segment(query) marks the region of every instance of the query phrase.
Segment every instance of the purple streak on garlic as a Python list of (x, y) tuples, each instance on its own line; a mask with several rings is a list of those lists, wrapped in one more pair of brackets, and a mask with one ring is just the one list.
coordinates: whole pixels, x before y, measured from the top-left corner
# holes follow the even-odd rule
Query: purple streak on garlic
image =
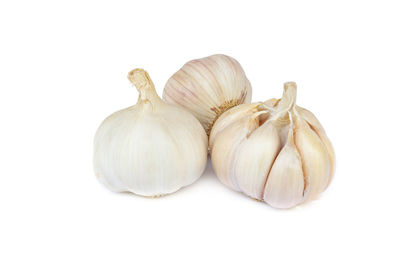
[(189, 61), (168, 80), (164, 89), (163, 98), (167, 103), (171, 103), (182, 107), (191, 112), (201, 123), (208, 134), (209, 134), (213, 125), (217, 118), (227, 110), (240, 104), (246, 103), (250, 103), (252, 92), (251, 86), (240, 64), (234, 59), (225, 55), (213, 55), (203, 58)]

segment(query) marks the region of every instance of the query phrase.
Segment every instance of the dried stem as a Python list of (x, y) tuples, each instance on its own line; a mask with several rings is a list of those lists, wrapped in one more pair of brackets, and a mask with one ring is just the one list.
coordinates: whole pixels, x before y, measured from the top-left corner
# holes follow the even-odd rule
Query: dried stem
[(296, 104), (297, 86), (295, 82), (286, 82), (284, 85), (284, 90), (283, 95), (279, 103), (276, 108), (276, 111), (273, 117), (274, 119), (278, 119), (287, 115), (288, 111), (290, 111)]
[(128, 78), (137, 89), (139, 92), (139, 96), (138, 103), (145, 102), (145, 104), (148, 100), (153, 106), (155, 102), (162, 102), (161, 98), (157, 95), (154, 85), (149, 75), (145, 70), (141, 69), (135, 69), (131, 71), (130, 71), (128, 75)]

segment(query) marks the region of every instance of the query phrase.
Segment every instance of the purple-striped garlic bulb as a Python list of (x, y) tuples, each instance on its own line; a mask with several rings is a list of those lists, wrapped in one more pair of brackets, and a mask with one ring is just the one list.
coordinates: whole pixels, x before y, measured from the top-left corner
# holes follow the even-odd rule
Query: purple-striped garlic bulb
[(234, 59), (228, 56), (219, 54), (203, 58), (189, 61), (168, 80), (164, 89), (163, 98), (166, 102), (174, 104), (184, 108), (192, 113), (201, 123), (205, 129), (208, 136), (214, 123), (221, 114), (233, 107), (245, 103), (250, 103), (252, 92), (251, 86), (240, 64)]

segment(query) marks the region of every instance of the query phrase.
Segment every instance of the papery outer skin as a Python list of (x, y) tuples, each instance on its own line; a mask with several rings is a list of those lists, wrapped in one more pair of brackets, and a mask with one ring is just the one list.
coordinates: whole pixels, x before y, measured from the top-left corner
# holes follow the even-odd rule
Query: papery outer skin
[(271, 123), (264, 123), (263, 125), (253, 131), (248, 138), (244, 139), (240, 145), (235, 155), (236, 159), (235, 170), (237, 183), (242, 192), (253, 198), (261, 200), (263, 199), (264, 190), (268, 174), (273, 163), (281, 147), (279, 135), (275, 126)]
[(154, 196), (168, 194), (194, 182), (204, 171), (207, 158), (207, 137), (200, 123), (192, 116), (186, 112), (172, 106), (168, 106), (159, 112), (142, 112), (133, 107), (122, 110), (113, 114), (105, 120), (99, 128), (95, 138), (94, 164), (96, 173), (100, 180), (112, 190), (120, 192), (126, 191), (145, 196)]
[(295, 117), (295, 143), (300, 155), (301, 155), (303, 166), (303, 171), (305, 176), (305, 180), (307, 184), (307, 189), (305, 193), (305, 196), (310, 199), (315, 199), (317, 195), (325, 190), (329, 182), (330, 168), (330, 164), (329, 155), (325, 146), (317, 135), (301, 117)]
[(244, 117), (246, 117), (258, 111), (257, 108), (261, 103), (255, 103), (253, 104), (242, 104), (232, 108), (223, 113), (217, 120), (211, 130), (209, 138), (209, 146), (211, 147), (215, 138), (216, 135), (226, 127), (232, 123), (233, 122)]
[(287, 142), (280, 152), (275, 161), (272, 168), (269, 173), (264, 193), (264, 201), (276, 208), (290, 208), (295, 206), (303, 201), (303, 194), (305, 185), (304, 182), (304, 177), (302, 169), (302, 164), (300, 156), (295, 146), (293, 138), (293, 131), (290, 129), (288, 140)]
[(211, 130), (213, 124), (219, 115), (220, 115), (226, 110), (234, 106), (244, 103), (250, 103), (252, 92), (251, 86), (240, 64), (234, 59), (225, 55), (213, 55), (203, 58), (189, 61), (168, 80), (164, 89), (163, 98), (167, 103), (172, 103), (187, 109), (201, 122), (208, 135)]
[(329, 180), (327, 186), (329, 185), (333, 178), (336, 166), (336, 158), (333, 146), (327, 136), (323, 127), (313, 113), (306, 109), (298, 106), (297, 105), (296, 109), (302, 118), (305, 119), (317, 134), (326, 147), (327, 151), (329, 155), (330, 163), (330, 173)]
[(191, 184), (202, 174), (206, 166), (208, 142), (206, 134), (201, 124), (193, 115), (181, 108), (163, 102), (156, 93), (152, 82), (147, 73), (141, 69), (136, 69), (129, 73), (128, 77), (138, 89), (140, 94), (136, 105), (116, 112), (105, 119), (97, 130), (94, 142), (94, 168), (96, 175), (109, 189), (119, 192), (126, 191), (145, 196), (158, 196), (171, 193), (184, 186)]
[(212, 148), (212, 155), (211, 159), (213, 168), (221, 182), (233, 189), (237, 191), (241, 191), (237, 183), (235, 174), (236, 158), (238, 148), (242, 142), (247, 136), (254, 128), (258, 122), (255, 120), (251, 120), (250, 116), (246, 116), (238, 120), (227, 129), (223, 132), (224, 134), (215, 136), (215, 144)]
[(276, 106), (279, 102), (281, 100), (273, 98), (271, 99), (270, 99), (264, 102), (264, 104), (270, 107), (272, 107)]

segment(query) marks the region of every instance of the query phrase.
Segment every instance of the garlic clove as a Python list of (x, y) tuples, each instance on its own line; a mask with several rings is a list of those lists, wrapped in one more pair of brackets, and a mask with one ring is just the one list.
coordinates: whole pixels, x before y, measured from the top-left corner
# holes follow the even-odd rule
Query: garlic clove
[(222, 131), (228, 126), (236, 121), (253, 114), (258, 111), (257, 107), (262, 104), (260, 103), (254, 103), (252, 104), (245, 104), (239, 105), (228, 110), (221, 115), (214, 124), (210, 133), (209, 140), (209, 147), (211, 148), (213, 144), (215, 137), (218, 133)]
[(242, 103), (249, 103), (251, 100), (252, 88), (240, 64), (234, 59), (225, 55), (213, 55), (203, 58), (189, 61), (168, 80), (165, 86), (163, 94), (163, 98), (167, 103), (171, 103), (182, 107), (191, 112), (201, 123), (209, 136), (212, 127), (217, 118), (227, 110)]
[(253, 198), (262, 200), (267, 177), (271, 167), (281, 147), (279, 135), (275, 126), (271, 123), (267, 122), (252, 132), (250, 136), (243, 141), (240, 147), (237, 151), (236, 157), (235, 172), (238, 185), (242, 192)]
[(308, 125), (305, 120), (298, 116), (294, 115), (293, 114), (295, 126), (294, 135), (296, 147), (301, 155), (306, 184), (305, 197), (308, 199), (314, 199), (317, 195), (325, 190), (328, 184), (330, 173), (330, 161), (328, 152), (325, 146), (322, 142), (319, 137)]
[(237, 152), (242, 143), (252, 131), (258, 127), (258, 118), (251, 118), (250, 115), (239, 120), (227, 127), (221, 132), (215, 136), (215, 141), (214, 146), (211, 147), (211, 159), (214, 171), (222, 183), (235, 190), (240, 192), (240, 187), (238, 186), (235, 171), (236, 167), (236, 158)]
[(325, 131), (323, 127), (313, 113), (306, 109), (298, 106), (296, 106), (296, 111), (307, 123), (312, 125), (314, 129), (313, 130), (317, 132), (320, 132), (325, 134)]
[(330, 163), (330, 174), (328, 183), (328, 187), (333, 178), (336, 166), (336, 159), (334, 150), (333, 146), (327, 136), (323, 127), (313, 113), (306, 109), (298, 106), (296, 106), (296, 109), (299, 114), (309, 125), (316, 133), (320, 138), (322, 142), (325, 146), (329, 155)]
[(303, 194), (305, 186), (301, 160), (300, 156), (294, 144), (293, 132), (291, 129), (286, 143), (279, 153), (268, 175), (264, 192), (264, 201), (276, 208), (290, 208), (297, 205), (303, 201)]

